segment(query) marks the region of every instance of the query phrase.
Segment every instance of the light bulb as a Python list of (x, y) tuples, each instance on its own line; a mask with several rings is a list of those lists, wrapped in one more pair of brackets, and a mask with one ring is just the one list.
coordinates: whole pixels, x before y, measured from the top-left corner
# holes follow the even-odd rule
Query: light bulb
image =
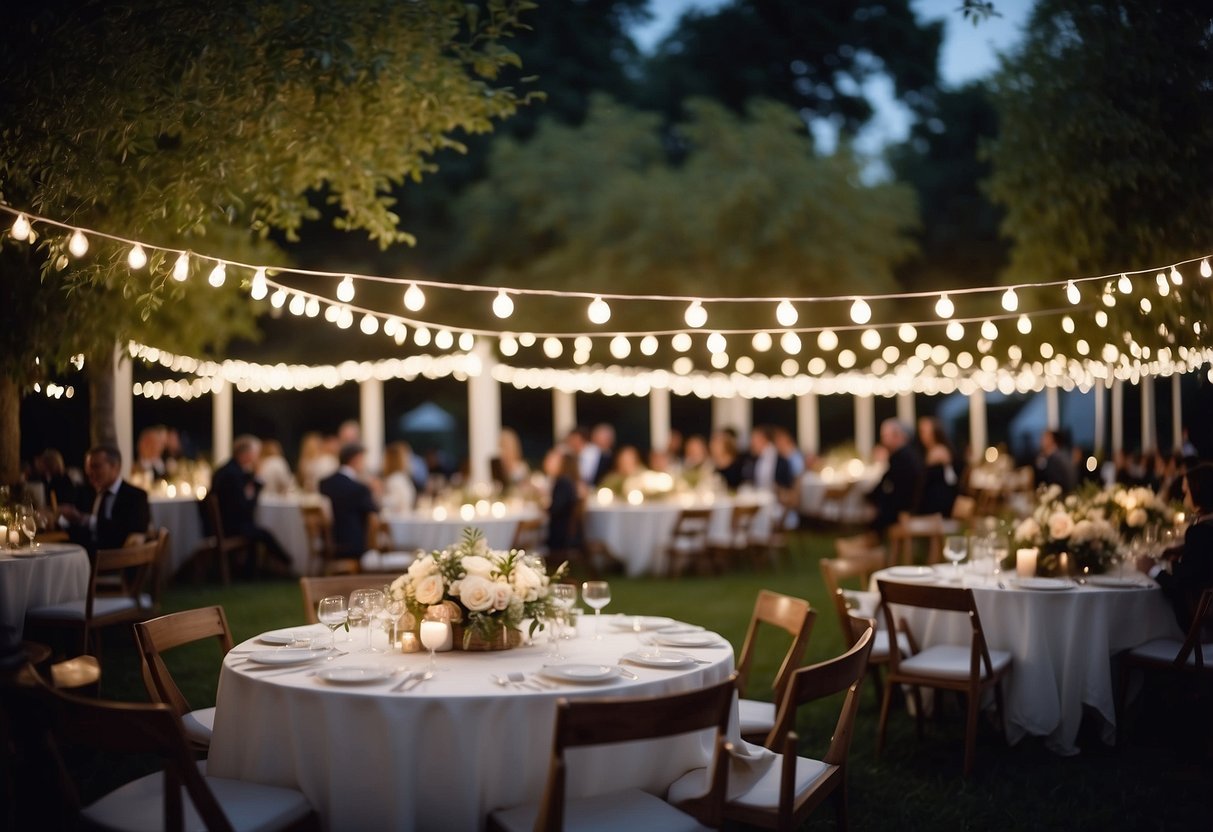
[(367, 335), (373, 335), (379, 330), (379, 322), (377, 317), (368, 313), (363, 316), (360, 323), (360, 328), (363, 333)]
[[(255, 272), (251, 282), (250, 295), (254, 300), (262, 300), (267, 296), (268, 292), (265, 269), (259, 267)], [(184, 253), (181, 257), (185, 257)]]
[(590, 352), (585, 350), (577, 350), (575, 349), (572, 357), (575, 364), (579, 365), (583, 365), (589, 362), (590, 358)]
[(211, 286), (217, 288), (224, 285), (226, 278), (226, 273), (225, 264), (220, 261), (213, 268), (208, 277), (208, 281)]
[(305, 307), (305, 315), (310, 318), (314, 318), (318, 316), (320, 312), (320, 303), (318, 299), (314, 297), (312, 297), (307, 300)]
[(593, 345), (593, 341), (589, 336), (581, 335), (574, 338), (574, 351), (591, 352)]
[(727, 367), (730, 359), (727, 353), (721, 352), (719, 353), (715, 353), (710, 356), (710, 363), (713, 368), (718, 369), (723, 369)]
[(1169, 273), (1169, 277), (1172, 284), (1176, 286), (1179, 286), (1183, 284), (1183, 277), (1176, 267), (1172, 266)]
[(947, 326), (945, 332), (947, 338), (952, 341), (960, 341), (964, 336), (964, 326), (958, 321), (951, 321)]
[(1032, 327), (1031, 322), (1027, 315), (1021, 314), (1017, 321), (1017, 328), (1020, 333), (1025, 335), (1031, 332)]
[(917, 338), (917, 332), (915, 327), (908, 323), (904, 323), (899, 327), (898, 332), (899, 338), (905, 343), (913, 343)]
[(617, 359), (621, 360), (626, 358), (631, 353), (631, 344), (627, 337), (621, 335), (617, 335), (609, 342), (609, 349), (612, 356)]
[[(187, 252), (181, 252), (175, 262), (172, 275), (177, 282), (183, 282), (187, 280), (189, 275), (189, 256)], [(265, 270), (260, 270), (263, 275)]]
[[(287, 298), (287, 294), (285, 290), (279, 287), (270, 298), (271, 305), (277, 309), (281, 309), (286, 304)], [(334, 323), (336, 320), (336, 313), (334, 313)]]
[[(330, 305), (325, 308), (324, 315), (325, 322), (336, 323), (339, 316), (340, 311), (338, 307), (334, 305)], [(271, 297), (271, 303), (274, 303), (275, 299), (282, 290), (280, 290)]]
[(136, 243), (129, 253), (127, 258), (129, 267), (134, 270), (142, 269), (147, 263), (147, 257), (145, 252), (141, 245)]
[(436, 348), (442, 350), (449, 350), (454, 344), (454, 337), (450, 330), (442, 329), (435, 335), (434, 342)]
[(1208, 278), (1213, 276), (1213, 269), (1208, 258), (1204, 258), (1201, 263), (1200, 268), (1200, 274), (1202, 278)]
[(671, 340), (671, 345), (673, 349), (679, 352), (686, 352), (692, 347), (692, 340), (689, 334), (684, 332), (674, 334)]
[(1126, 274), (1121, 274), (1118, 280), (1117, 286), (1120, 293), (1127, 295), (1132, 293), (1133, 283)]
[(1148, 298), (1143, 297), (1140, 302), (1140, 307), (1141, 311), (1145, 314), (1149, 314), (1152, 309), (1152, 304)]
[(798, 315), (797, 311), (790, 301), (785, 299), (778, 304), (776, 310), (776, 319), (780, 326), (786, 327), (790, 327), (795, 325), (798, 319)]
[(428, 327), (423, 326), (415, 327), (414, 334), (414, 343), (420, 347), (426, 347), (431, 341), (431, 333)]
[(857, 357), (853, 351), (849, 349), (844, 349), (838, 353), (838, 365), (844, 369), (849, 369), (855, 366)]
[(406, 309), (413, 312), (421, 311), (425, 304), (425, 296), (421, 288), (414, 283), (410, 283), (403, 296), (403, 302)]
[(610, 320), (611, 312), (609, 305), (600, 297), (595, 297), (588, 306), (587, 311), (588, 317), (592, 324), (601, 325)]
[(781, 362), (780, 369), (782, 375), (789, 377), (795, 376), (799, 369), (798, 363), (795, 359), (789, 358)]
[(681, 356), (672, 363), (672, 369), (676, 374), (685, 376), (691, 372), (694, 368), (693, 360), (686, 356)]
[(1078, 288), (1073, 281), (1068, 281), (1066, 287), (1066, 295), (1069, 302), (1073, 305), (1077, 305), (1081, 300), (1081, 295)]
[(1107, 326), (1109, 320), (1107, 313), (1103, 310), (1097, 310), (1094, 317), (1096, 323), (1099, 327), (1104, 328)]
[(658, 339), (652, 335), (646, 335), (641, 341), (639, 347), (642, 354), (646, 356), (651, 356), (656, 353), (659, 347)]
[(10, 233), (13, 239), (20, 241), (25, 241), (30, 237), (31, 229), (31, 225), (24, 213), (18, 215), (11, 228)]
[(709, 353), (713, 354), (723, 353), (727, 347), (727, 343), (725, 337), (720, 332), (713, 332), (706, 338), (706, 346)]
[(773, 344), (773, 339), (769, 332), (761, 331), (754, 334), (752, 338), (752, 345), (755, 350), (759, 352), (766, 352), (770, 350)]
[(735, 363), (735, 367), (738, 372), (744, 375), (749, 375), (754, 371), (755, 367), (753, 359), (744, 355), (737, 358)]
[(999, 332), (997, 327), (990, 319), (983, 322), (981, 329), (981, 334), (983, 338), (992, 341), (997, 339)]
[(348, 329), (353, 323), (353, 314), (351, 309), (346, 306), (341, 306), (337, 320), (337, 326), (341, 329)]
[(88, 240), (81, 230), (76, 229), (70, 238), (68, 247), (71, 254), (78, 258), (82, 257), (87, 253), (89, 246)]
[(817, 341), (818, 347), (822, 350), (827, 352), (832, 351), (838, 347), (839, 341), (838, 337), (834, 331), (828, 329), (822, 331), (818, 334)]
[(336, 291), (337, 299), (343, 303), (349, 303), (354, 299), (355, 293), (355, 289), (352, 278), (346, 275), (339, 284)]
[(1063, 331), (1068, 334), (1073, 334), (1075, 330), (1075, 324), (1072, 318), (1068, 315), (1063, 317), (1061, 324)]
[(707, 313), (701, 302), (697, 300), (688, 306), (684, 316), (685, 321), (687, 325), (693, 328), (701, 328), (707, 323)]
[(509, 317), (514, 312), (514, 303), (508, 294), (503, 290), (499, 290), (492, 303), (492, 309), (494, 314), (499, 318), (504, 319)]
[(858, 298), (853, 301), (850, 310), (850, 317), (853, 322), (860, 325), (868, 323), (871, 318), (871, 309), (868, 303), (862, 298)]
[(782, 350), (789, 355), (796, 355), (801, 351), (802, 345), (801, 339), (796, 332), (789, 331), (782, 334), (780, 338), (780, 345)]
[(517, 340), (512, 335), (502, 335), (499, 339), (499, 349), (502, 354), (507, 357), (511, 357), (517, 354), (519, 347)]
[(1013, 288), (1009, 288), (1002, 294), (1001, 303), (1003, 309), (1009, 312), (1015, 312), (1018, 308), (1018, 298), (1017, 294)]
[(941, 295), (935, 306), (936, 313), (940, 318), (945, 319), (950, 318), (954, 313), (954, 305), (946, 293)]
[(295, 294), (290, 300), (288, 311), (292, 314), (298, 316), (302, 315), (304, 313), (306, 306), (306, 300), (303, 295)]
[(868, 350), (873, 351), (879, 348), (881, 344), (881, 336), (877, 330), (869, 328), (862, 333), (860, 340), (862, 346)]
[(546, 337), (543, 342), (543, 349), (545, 356), (551, 359), (559, 358), (563, 352), (563, 347), (562, 343), (558, 338), (552, 337)]
[(525, 332), (518, 336), (518, 340), (521, 347), (525, 348), (529, 348), (535, 345), (537, 339), (533, 333)]
[(459, 349), (465, 352), (470, 352), (475, 346), (475, 336), (470, 332), (465, 331), (460, 334), (458, 341)]

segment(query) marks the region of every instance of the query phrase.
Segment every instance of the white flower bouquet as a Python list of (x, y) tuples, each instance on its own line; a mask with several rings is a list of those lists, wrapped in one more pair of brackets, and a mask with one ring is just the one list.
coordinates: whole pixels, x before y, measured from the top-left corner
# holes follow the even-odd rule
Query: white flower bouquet
[(1065, 571), (1066, 562), (1061, 557), (1067, 555), (1069, 569), (1076, 572), (1103, 573), (1121, 557), (1121, 537), (1119, 519), (1109, 505), (1110, 499), (1106, 493), (1095, 489), (1087, 489), (1063, 497), (1057, 485), (1038, 490), (1036, 506), (1030, 515), (1019, 522), (1013, 531), (1014, 548), (1039, 548), (1038, 571), (1048, 575)]

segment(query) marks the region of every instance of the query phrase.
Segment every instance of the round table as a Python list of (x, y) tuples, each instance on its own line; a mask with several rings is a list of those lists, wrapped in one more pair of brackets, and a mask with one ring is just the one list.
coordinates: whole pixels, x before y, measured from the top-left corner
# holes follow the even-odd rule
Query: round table
[(163, 527), (169, 531), (169, 546), (168, 559), (170, 575), (175, 573), (188, 559), (202, 541), (203, 533), (200, 502), (195, 495), (169, 496), (162, 494), (153, 494), (148, 497), (152, 526), (156, 528)]
[(601, 541), (622, 562), (628, 576), (664, 574), (666, 567), (666, 549), (669, 544), (680, 513), (685, 508), (712, 508), (707, 543), (726, 546), (730, 541), (732, 508), (736, 505), (759, 505), (762, 509), (755, 518), (749, 534), (753, 540), (765, 539), (770, 533), (774, 496), (767, 492), (753, 492), (734, 496), (717, 496), (707, 500), (703, 496), (670, 498), (665, 500), (647, 500), (634, 506), (622, 500), (603, 503), (592, 500), (587, 503), (585, 521), (586, 538)]
[[(300, 668), (263, 670), (243, 654), (262, 645), (254, 641), (242, 644), (226, 657), (219, 684), (216, 717), (207, 774), (302, 789), (328, 830), (473, 830), (482, 828), (489, 811), (541, 799), (550, 759), (555, 701), (562, 696), (651, 696), (689, 691), (724, 680), (733, 669), (733, 650), (722, 638), (716, 647), (684, 650), (703, 660), (685, 669), (669, 670), (626, 665), (638, 678), (617, 677), (603, 684), (562, 683), (552, 688), (530, 689), (499, 685), (493, 677), (519, 671), (530, 677), (546, 663), (544, 643), (491, 653), (438, 653), (438, 673), (409, 692), (391, 691), (400, 678), (363, 685), (335, 685), (310, 674), (314, 668), (350, 665), (413, 670), (423, 668), (429, 657), (423, 653), (352, 653)], [(684, 772), (707, 764), (711, 754), (711, 736), (689, 735), (672, 739), (578, 750), (570, 757), (569, 796), (609, 792), (635, 785), (659, 795)], [(603, 616), (603, 640), (593, 640), (593, 622), (582, 623), (579, 638), (562, 641), (565, 663), (616, 664), (624, 653), (639, 648), (635, 635), (607, 625), (618, 617)], [(743, 755), (749, 754), (755, 776), (770, 762), (769, 752), (738, 743)], [(355, 633), (353, 644), (363, 644), (364, 630)]]
[(406, 515), (384, 513), (383, 521), (388, 527), (393, 545), (400, 550), (420, 550), (429, 551), (444, 548), (458, 541), (464, 528), (471, 526), (482, 530), (489, 547), (496, 550), (507, 550), (511, 548), (518, 523), (524, 519), (530, 519), (538, 516), (538, 509), (531, 508), (526, 510), (511, 510), (499, 517), (488, 514), (477, 514), (469, 519), (464, 519), (457, 510), (446, 516), (438, 518), (431, 512), (423, 512)]
[(255, 515), (257, 525), (271, 532), (291, 559), (293, 572), (298, 575), (308, 575), (310, 552), (302, 510), (306, 506), (320, 507), (327, 513), (331, 513), (328, 499), (322, 495), (309, 493), (269, 494), (263, 492), (259, 495)]
[[(963, 584), (972, 588), (989, 647), (1013, 654), (1012, 671), (1004, 684), (1006, 737), (1012, 745), (1027, 735), (1046, 737), (1046, 745), (1057, 754), (1070, 755), (1079, 753), (1075, 743), (1085, 704), (1095, 709), (1104, 720), (1104, 740), (1114, 741), (1116, 720), (1112, 655), (1160, 637), (1182, 638), (1173, 614), (1157, 585), (1142, 575), (1133, 587), (1107, 587), (1075, 584), (1066, 590), (1046, 591), (1017, 588), (1013, 575), (997, 579), (965, 573)], [(922, 648), (942, 643), (968, 644), (970, 627), (964, 614), (900, 607), (893, 611), (898, 620), (905, 619)], [(883, 570), (872, 575), (871, 589), (877, 589), (876, 581), (903, 581)], [(938, 576), (947, 577), (953, 567), (948, 564), (935, 568)]]
[(3, 643), (10, 644), (21, 642), (25, 613), (29, 609), (82, 599), (87, 595), (90, 570), (89, 558), (83, 546), (65, 543), (42, 543), (32, 550), (28, 547), (12, 550), (0, 549), (0, 627), (3, 631)]

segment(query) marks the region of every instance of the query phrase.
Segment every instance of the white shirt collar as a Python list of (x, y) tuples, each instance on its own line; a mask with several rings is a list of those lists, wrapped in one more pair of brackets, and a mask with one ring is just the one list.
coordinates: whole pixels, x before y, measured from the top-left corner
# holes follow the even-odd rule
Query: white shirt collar
[(339, 467), (338, 472), (355, 481), (360, 481), (359, 475), (357, 473), (352, 467), (346, 465)]

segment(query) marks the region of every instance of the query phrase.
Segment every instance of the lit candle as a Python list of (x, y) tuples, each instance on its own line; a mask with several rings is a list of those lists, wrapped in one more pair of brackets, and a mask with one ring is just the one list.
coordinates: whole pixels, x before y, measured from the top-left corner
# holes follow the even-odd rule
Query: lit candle
[(1068, 553), (1062, 552), (1059, 556), (1059, 570), (1062, 575), (1070, 575), (1070, 565)]
[(401, 652), (406, 653), (413, 653), (418, 652), (420, 648), (417, 634), (410, 632), (404, 632), (401, 637), (400, 646)]
[(16, 548), (20, 547), (20, 540), (21, 536), (19, 530), (15, 529), (9, 529), (8, 536), (9, 542), (11, 547)]
[(1018, 549), (1016, 552), (1016, 563), (1017, 575), (1020, 577), (1031, 577), (1035, 575), (1038, 555), (1038, 550), (1034, 548)]

